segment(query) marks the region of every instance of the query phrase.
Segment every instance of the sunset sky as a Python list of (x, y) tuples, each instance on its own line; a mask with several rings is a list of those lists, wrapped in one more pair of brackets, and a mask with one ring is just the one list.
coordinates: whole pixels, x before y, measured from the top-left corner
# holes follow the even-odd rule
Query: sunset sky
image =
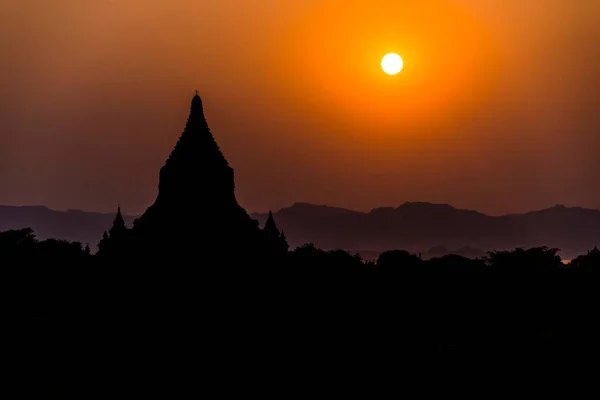
[[(118, 202), (128, 214), (143, 212), (156, 198), (159, 170), (183, 130), (194, 91), (199, 90), (213, 134), (236, 173), (236, 193), (240, 204), (250, 211), (275, 210), (300, 201), (364, 210), (411, 201), (441, 202), (494, 214), (525, 211), (561, 204), (600, 208), (600, 0), (185, 0), (0, 0), (0, 205), (45, 205), (51, 208), (113, 212)], [(404, 57), (405, 69), (394, 77), (381, 72), (380, 58), (391, 51)]]

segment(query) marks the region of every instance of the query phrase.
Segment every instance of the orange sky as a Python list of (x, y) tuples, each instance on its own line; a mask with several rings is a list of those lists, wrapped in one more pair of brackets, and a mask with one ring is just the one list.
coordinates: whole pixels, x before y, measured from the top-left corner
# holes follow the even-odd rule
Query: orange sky
[[(211, 130), (236, 172), (236, 192), (240, 203), (251, 211), (278, 209), (300, 200), (364, 210), (383, 205), (394, 206), (406, 201), (442, 202), (492, 213), (517, 212), (559, 204), (600, 208), (600, 77), (600, 0), (259, 0), (194, 1), (190, 0), (0, 0), (0, 204), (43, 204), (53, 208), (113, 211), (119, 201), (128, 213), (141, 213), (156, 197), (158, 172), (184, 127), (194, 89), (200, 90)], [(380, 71), (379, 60), (389, 50), (402, 54), (406, 67), (398, 76), (390, 77)]]

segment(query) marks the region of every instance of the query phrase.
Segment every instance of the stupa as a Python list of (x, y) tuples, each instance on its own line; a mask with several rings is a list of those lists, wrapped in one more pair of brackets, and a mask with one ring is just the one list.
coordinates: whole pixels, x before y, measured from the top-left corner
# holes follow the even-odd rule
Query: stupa
[(203, 257), (214, 255), (219, 257), (250, 249), (257, 251), (261, 244), (261, 232), (256, 221), (238, 203), (235, 194), (234, 172), (216, 142), (205, 118), (202, 100), (197, 92), (191, 102), (190, 114), (183, 132), (159, 174), (158, 195), (154, 203), (134, 223), (133, 232), (137, 241), (149, 251), (165, 250), (179, 254), (193, 252), (201, 252)]

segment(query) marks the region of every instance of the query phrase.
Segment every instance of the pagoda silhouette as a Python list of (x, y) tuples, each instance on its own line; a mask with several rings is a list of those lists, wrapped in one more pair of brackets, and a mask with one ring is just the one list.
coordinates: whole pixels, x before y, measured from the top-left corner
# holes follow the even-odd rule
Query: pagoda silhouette
[[(112, 230), (105, 235), (99, 245), (99, 254), (105, 249), (120, 249), (118, 253), (123, 254), (125, 245), (128, 251), (153, 257), (177, 257), (188, 258), (191, 254), (205, 259), (220, 260), (241, 257), (245, 258), (287, 252), (288, 247), (285, 237), (275, 227), (272, 215), (268, 224), (261, 231), (258, 221), (252, 219), (244, 208), (238, 204), (235, 194), (234, 172), (215, 141), (205, 117), (201, 98), (197, 91), (191, 102), (190, 114), (183, 132), (159, 174), (158, 195), (154, 202), (134, 224), (132, 229), (125, 228), (119, 207)], [(117, 245), (111, 242), (122, 243)]]

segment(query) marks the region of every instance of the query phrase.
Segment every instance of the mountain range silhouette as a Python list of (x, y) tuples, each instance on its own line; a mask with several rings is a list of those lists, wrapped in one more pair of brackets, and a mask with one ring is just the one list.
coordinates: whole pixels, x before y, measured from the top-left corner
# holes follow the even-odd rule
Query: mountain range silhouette
[[(343, 208), (305, 203), (297, 203), (273, 213), (277, 226), (284, 230), (291, 248), (307, 243), (314, 243), (321, 248), (338, 249), (375, 253), (396, 248), (402, 248), (417, 252), (427, 252), (438, 246), (443, 246), (449, 249), (458, 249), (467, 246), (480, 250), (505, 249), (543, 245), (560, 248), (563, 258), (569, 259), (600, 243), (600, 210), (573, 207), (557, 206), (527, 213), (491, 216), (475, 211), (458, 209), (447, 204), (435, 204), (423, 202), (407, 202), (395, 208), (391, 207), (376, 208), (368, 212), (361, 212)], [(39, 238), (55, 238), (88, 243), (94, 249), (103, 231), (109, 229), (115, 217), (115, 213), (88, 212), (79, 210), (58, 211), (42, 206), (0, 206), (0, 230), (17, 229), (28, 226), (34, 230)], [(263, 225), (269, 213), (250, 213), (251, 217)], [(123, 214), (124, 222), (130, 227), (138, 216)], [(207, 216), (211, 210), (202, 210)]]
[[(561, 249), (563, 258), (569, 258), (590, 248), (600, 241), (600, 210), (558, 205), (547, 209), (520, 214), (510, 214), (499, 216), (490, 216), (476, 211), (459, 209), (447, 204), (436, 204), (424, 202), (407, 202), (395, 208), (391, 207), (376, 208), (366, 213), (340, 208), (302, 203), (297, 203), (276, 213), (275, 217), (280, 227), (286, 231), (288, 240), (293, 247), (309, 240), (322, 248), (367, 249), (373, 251), (382, 251), (398, 248), (425, 252), (432, 247), (441, 245), (451, 248), (468, 246), (485, 250), (540, 246), (545, 245)], [(254, 213), (252, 217), (262, 222), (266, 215)]]

